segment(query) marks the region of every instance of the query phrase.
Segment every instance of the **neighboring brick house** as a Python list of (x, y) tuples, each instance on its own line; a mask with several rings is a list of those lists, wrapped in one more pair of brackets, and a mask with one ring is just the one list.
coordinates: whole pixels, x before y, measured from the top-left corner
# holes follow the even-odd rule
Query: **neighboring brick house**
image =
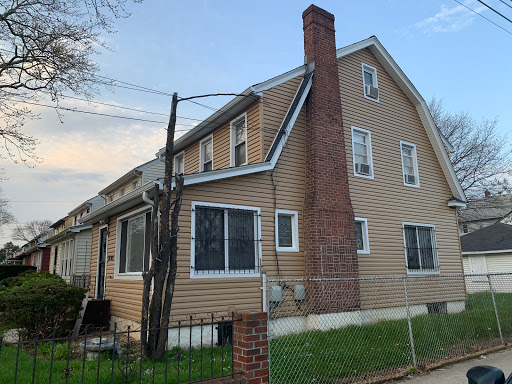
[(49, 272), (50, 258), (50, 245), (46, 241), (48, 234), (44, 233), (39, 236), (21, 247), (21, 248), (15, 256), (10, 259), (11, 261), (18, 260), (24, 265), (28, 265), (36, 267), (38, 272)]
[(512, 207), (512, 194), (495, 195), (491, 195), (489, 191), (485, 191), (485, 198), (470, 200), (465, 208), (460, 208), (458, 213), (459, 223), (459, 230), (461, 235), (466, 234), (499, 222), (508, 223), (512, 223), (511, 219)]
[[(463, 273), (456, 208), (465, 206), (465, 195), (456, 177), (441, 137), (433, 122), (424, 100), (375, 36), (336, 50), (333, 15), (312, 5), (303, 14), (306, 64), (262, 83), (252, 86), (175, 142), (174, 169), (184, 175), (185, 186), (179, 222), (178, 251), (178, 272), (172, 309), (173, 316), (262, 309), (260, 269), (265, 268), (269, 276), (322, 278), (387, 276), (411, 274)], [(111, 314), (125, 324), (140, 321), (142, 272), (149, 267), (148, 220), (154, 182), (148, 180), (140, 186), (81, 220), (83, 224), (92, 225), (93, 240), (91, 261), (92, 297), (111, 299)], [(341, 291), (326, 311), (371, 308), (377, 304), (363, 286), (353, 284), (350, 297)], [(425, 301), (460, 301), (465, 299), (464, 285), (425, 294)], [(395, 306), (391, 291), (378, 306)], [(156, 157), (165, 155), (162, 149)]]

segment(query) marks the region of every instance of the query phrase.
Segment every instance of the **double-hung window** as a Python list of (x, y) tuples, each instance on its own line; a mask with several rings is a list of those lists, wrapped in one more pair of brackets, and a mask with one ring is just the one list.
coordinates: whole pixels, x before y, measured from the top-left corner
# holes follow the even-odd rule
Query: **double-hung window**
[(174, 157), (174, 173), (180, 175), (184, 174), (184, 152), (181, 152)]
[(354, 175), (357, 176), (373, 179), (373, 168), (371, 144), (371, 135), (370, 131), (355, 127), (352, 127), (352, 141), (353, 159)]
[(231, 122), (231, 166), (238, 166), (243, 165), (248, 163), (247, 155), (247, 118), (246, 114), (244, 114)]
[(192, 202), (191, 251), (191, 277), (225, 277), (252, 274), (258, 274), (261, 255), (260, 238), (260, 209), (254, 207), (236, 206), (219, 204)]
[(141, 213), (132, 213), (131, 216), (125, 216), (118, 219), (117, 231), (119, 235), (118, 238), (116, 264), (116, 276), (140, 275), (144, 271), (149, 270), (150, 258), (150, 239), (151, 217), (151, 212), (146, 211)]
[(363, 63), (362, 64), (363, 83), (364, 89), (364, 94), (365, 98), (375, 101), (379, 101), (379, 93), (377, 77), (377, 69), (367, 64)]
[(358, 254), (369, 254), (370, 252), (368, 235), (367, 220), (368, 219), (356, 217), (355, 219), (356, 239), (356, 246)]
[(434, 225), (410, 223), (403, 223), (404, 241), (406, 261), (407, 271), (409, 273), (438, 273), (439, 269), (438, 252), (436, 242), (435, 229)]
[(213, 138), (214, 137), (210, 136), (200, 142), (200, 171), (209, 171), (213, 170)]
[(402, 166), (403, 176), (403, 182), (405, 186), (419, 187), (418, 165), (417, 160), (416, 145), (400, 141), (401, 149)]
[(276, 210), (275, 216), (276, 240), (276, 250), (279, 252), (299, 252), (298, 227), (298, 211)]
[(68, 240), (70, 241), (67, 241), (62, 244), (61, 253), (61, 276), (68, 276), (72, 274), (72, 262), (74, 251), (73, 240)]

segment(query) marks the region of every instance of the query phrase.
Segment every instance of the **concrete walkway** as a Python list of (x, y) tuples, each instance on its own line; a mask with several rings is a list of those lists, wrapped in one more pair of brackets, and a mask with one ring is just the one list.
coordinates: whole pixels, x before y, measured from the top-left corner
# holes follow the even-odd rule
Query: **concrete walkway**
[(466, 372), (471, 368), (475, 366), (482, 365), (494, 366), (503, 370), (506, 378), (509, 376), (512, 371), (512, 349), (508, 349), (503, 351), (493, 353), (485, 356), (485, 358), (477, 358), (449, 366), (444, 367), (437, 370), (432, 371), (428, 374), (398, 381), (390, 382), (391, 383), (426, 384), (467, 384)]

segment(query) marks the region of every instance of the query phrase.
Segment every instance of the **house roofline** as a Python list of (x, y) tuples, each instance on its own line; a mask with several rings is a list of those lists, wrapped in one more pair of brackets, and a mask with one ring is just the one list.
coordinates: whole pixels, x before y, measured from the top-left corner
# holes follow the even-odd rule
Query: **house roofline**
[(462, 255), (476, 255), (489, 254), (508, 253), (512, 253), (512, 249), (505, 249), (501, 250), (497, 250), (479, 251), (462, 251)]

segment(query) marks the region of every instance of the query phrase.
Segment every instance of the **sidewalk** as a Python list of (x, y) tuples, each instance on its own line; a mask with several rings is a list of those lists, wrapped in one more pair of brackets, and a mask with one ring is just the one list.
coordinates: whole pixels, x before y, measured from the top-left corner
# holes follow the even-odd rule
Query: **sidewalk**
[(411, 379), (406, 379), (396, 382), (389, 382), (392, 383), (425, 384), (467, 384), (466, 372), (471, 368), (475, 366), (482, 365), (494, 366), (503, 370), (506, 378), (509, 376), (512, 371), (512, 349), (508, 349), (503, 351), (493, 353), (488, 355), (483, 355), (487, 358), (477, 358), (435, 370), (423, 376), (417, 376)]

